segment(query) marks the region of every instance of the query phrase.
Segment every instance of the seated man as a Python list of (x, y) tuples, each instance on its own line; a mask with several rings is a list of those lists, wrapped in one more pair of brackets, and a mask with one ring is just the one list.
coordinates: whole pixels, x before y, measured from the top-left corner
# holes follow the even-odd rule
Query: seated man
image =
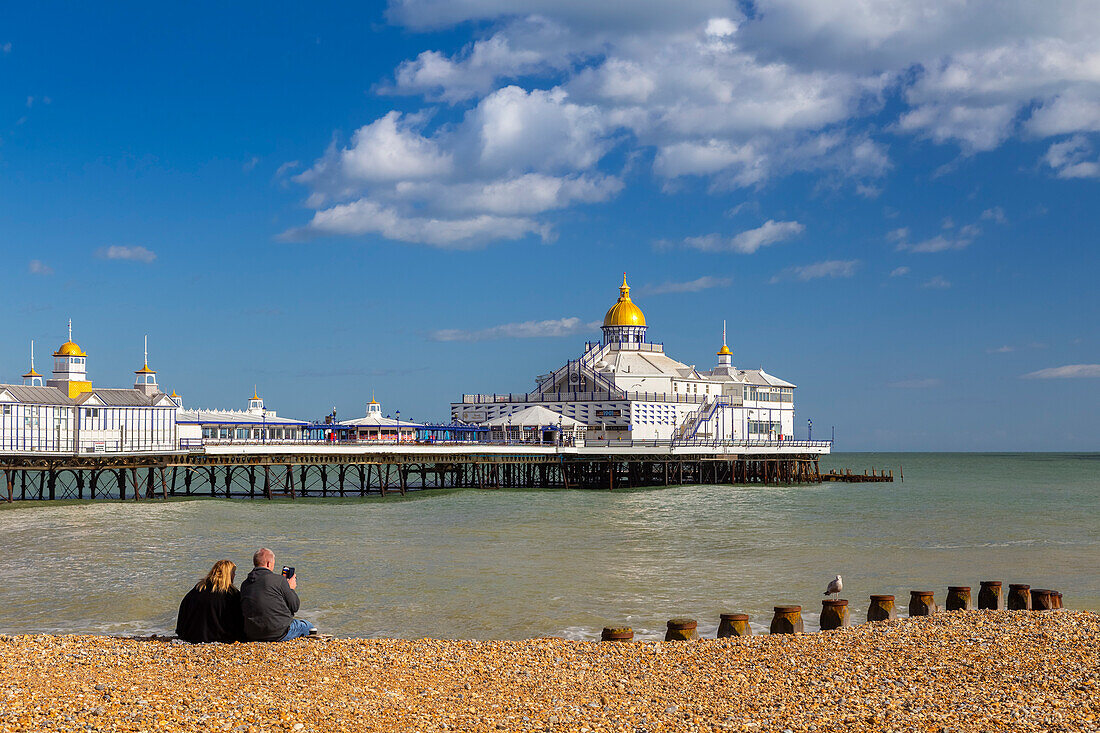
[(296, 577), (286, 578), (281, 574), (274, 573), (275, 561), (273, 552), (266, 548), (262, 548), (253, 555), (254, 568), (241, 585), (241, 607), (245, 637), (251, 641), (285, 641), (308, 635), (316, 631), (309, 622), (294, 618), (294, 614), (298, 611), (300, 603), (296, 591)]

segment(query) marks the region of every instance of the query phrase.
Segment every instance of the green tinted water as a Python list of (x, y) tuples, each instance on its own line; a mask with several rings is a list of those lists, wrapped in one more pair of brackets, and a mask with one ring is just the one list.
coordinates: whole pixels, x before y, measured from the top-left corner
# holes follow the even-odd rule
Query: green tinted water
[(277, 563), (297, 566), (303, 615), (328, 632), (351, 636), (517, 638), (545, 635), (594, 638), (604, 625), (631, 625), (640, 638), (659, 636), (671, 616), (695, 617), (702, 633), (714, 633), (720, 612), (747, 611), (758, 628), (767, 624), (774, 603), (801, 603), (808, 628), (815, 628), (822, 590), (835, 573), (843, 574), (853, 620), (864, 619), (869, 593), (894, 593), (904, 608), (910, 589), (932, 589), (941, 604), (948, 585), (973, 585), (986, 578), (1061, 589), (1068, 607), (1100, 611), (1100, 455), (843, 454), (828, 458), (823, 467), (904, 468), (905, 481), (891, 484), (829, 484), (805, 487), (685, 487), (629, 491), (430, 491), (403, 499), (265, 501), (210, 500), (18, 506), (0, 513), (0, 632), (166, 632), (173, 627), (178, 600), (215, 560), (226, 557), (238, 562), (240, 582), (258, 545), (274, 548)]

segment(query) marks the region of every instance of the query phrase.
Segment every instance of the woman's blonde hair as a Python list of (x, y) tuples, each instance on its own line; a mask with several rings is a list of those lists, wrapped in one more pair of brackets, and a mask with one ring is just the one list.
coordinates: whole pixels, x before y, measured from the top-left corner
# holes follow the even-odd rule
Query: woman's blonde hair
[(236, 566), (232, 561), (224, 559), (216, 562), (204, 579), (195, 586), (196, 590), (219, 593), (225, 593), (232, 587)]

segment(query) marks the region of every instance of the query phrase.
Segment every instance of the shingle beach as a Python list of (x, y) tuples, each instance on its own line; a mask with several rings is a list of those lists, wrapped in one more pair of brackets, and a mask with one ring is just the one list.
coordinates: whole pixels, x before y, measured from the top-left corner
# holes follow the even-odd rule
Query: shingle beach
[(90, 636), (0, 636), (0, 729), (7, 731), (540, 731), (767, 731), (836, 730), (883, 731), (1100, 730), (1100, 616), (1089, 612), (947, 612), (930, 617), (856, 626), (827, 633), (676, 642), (593, 643), (548, 639), (517, 641), (364, 640), (306, 640), (277, 644), (199, 645)]

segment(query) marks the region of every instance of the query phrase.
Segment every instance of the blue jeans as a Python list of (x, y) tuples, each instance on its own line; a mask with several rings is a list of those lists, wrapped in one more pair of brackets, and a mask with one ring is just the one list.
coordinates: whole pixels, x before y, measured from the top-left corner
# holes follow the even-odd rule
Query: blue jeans
[(301, 637), (308, 636), (313, 624), (301, 619), (293, 619), (286, 635), (280, 641), (287, 641)]

